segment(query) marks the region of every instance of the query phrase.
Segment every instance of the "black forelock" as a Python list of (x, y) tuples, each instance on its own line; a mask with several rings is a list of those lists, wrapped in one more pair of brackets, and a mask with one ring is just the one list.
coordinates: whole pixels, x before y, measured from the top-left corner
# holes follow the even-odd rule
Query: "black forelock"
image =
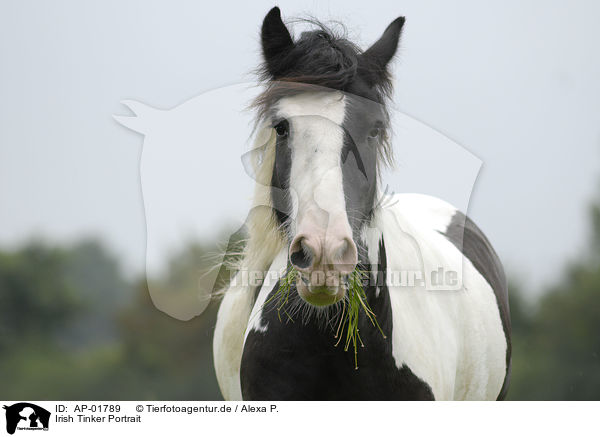
[(346, 29), (340, 23), (335, 27), (329, 27), (315, 19), (302, 19), (297, 21), (314, 26), (316, 29), (303, 32), (294, 43), (292, 49), (281, 55), (267, 66), (266, 62), (261, 66), (260, 73), (261, 80), (289, 81), (315, 85), (336, 89), (344, 91), (354, 79), (358, 68), (358, 56), (362, 50), (346, 38)]

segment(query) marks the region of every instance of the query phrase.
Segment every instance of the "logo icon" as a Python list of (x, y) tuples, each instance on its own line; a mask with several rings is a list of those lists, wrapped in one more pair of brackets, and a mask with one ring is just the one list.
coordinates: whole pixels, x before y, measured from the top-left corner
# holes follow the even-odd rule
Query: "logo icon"
[(48, 430), (50, 417), (51, 413), (45, 409), (31, 403), (20, 402), (9, 406), (2, 406), (6, 411), (6, 429), (9, 434), (14, 434), (15, 430)]

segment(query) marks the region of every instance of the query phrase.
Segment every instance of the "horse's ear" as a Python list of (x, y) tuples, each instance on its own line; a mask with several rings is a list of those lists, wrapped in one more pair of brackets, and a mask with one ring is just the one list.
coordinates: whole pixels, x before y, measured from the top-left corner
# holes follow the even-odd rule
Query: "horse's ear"
[(283, 54), (287, 53), (294, 45), (292, 38), (289, 31), (282, 21), (279, 7), (274, 7), (267, 14), (263, 22), (261, 32), (262, 48), (267, 70), (271, 76), (276, 77), (281, 70), (281, 65), (280, 61)]
[(395, 54), (398, 47), (399, 40), (403, 26), (405, 22), (405, 17), (397, 17), (386, 29), (381, 37), (368, 49), (360, 56), (359, 61), (360, 69), (366, 79), (370, 81), (372, 85), (387, 77), (387, 65)]

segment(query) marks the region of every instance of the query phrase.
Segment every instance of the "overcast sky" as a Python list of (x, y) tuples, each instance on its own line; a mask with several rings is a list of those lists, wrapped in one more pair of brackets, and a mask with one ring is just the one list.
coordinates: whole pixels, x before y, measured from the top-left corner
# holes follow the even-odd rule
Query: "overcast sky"
[[(171, 109), (207, 91), (252, 80), (251, 71), (259, 61), (258, 33), (263, 16), (275, 4), (259, 0), (234, 5), (230, 2), (140, 2), (14, 1), (0, 4), (0, 246), (9, 247), (37, 235), (59, 243), (83, 236), (101, 235), (132, 271), (142, 271), (144, 264), (145, 226), (139, 169), (143, 137), (115, 123), (111, 115), (129, 113), (119, 102), (131, 98), (161, 109)], [(407, 17), (399, 57), (394, 66), (396, 80), (395, 107), (452, 139), (484, 162), (467, 211), (492, 240), (509, 271), (515, 272), (535, 287), (553, 281), (564, 262), (577, 256), (585, 246), (587, 231), (587, 205), (600, 190), (600, 26), (600, 3), (591, 1), (488, 2), (358, 1), (279, 1), (284, 18), (308, 12), (323, 20), (336, 19), (346, 24), (351, 37), (363, 47), (377, 39), (388, 23), (401, 14)], [(233, 175), (230, 184), (244, 183), (242, 166), (239, 176)], [(403, 144), (396, 144), (396, 155), (402, 160)]]

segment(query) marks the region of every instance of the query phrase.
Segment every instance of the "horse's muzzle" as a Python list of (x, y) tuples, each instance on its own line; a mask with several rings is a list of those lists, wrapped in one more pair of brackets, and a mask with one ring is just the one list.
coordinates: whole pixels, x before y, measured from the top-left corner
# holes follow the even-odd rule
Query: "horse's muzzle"
[(350, 226), (345, 216), (334, 219), (324, 225), (320, 224), (309, 215), (298, 225), (298, 231), (289, 248), (289, 258), (291, 263), (298, 271), (297, 290), (301, 297), (310, 304), (317, 306), (326, 306), (336, 303), (344, 297), (347, 286), (347, 277), (355, 269), (357, 262), (357, 247), (353, 240)]

